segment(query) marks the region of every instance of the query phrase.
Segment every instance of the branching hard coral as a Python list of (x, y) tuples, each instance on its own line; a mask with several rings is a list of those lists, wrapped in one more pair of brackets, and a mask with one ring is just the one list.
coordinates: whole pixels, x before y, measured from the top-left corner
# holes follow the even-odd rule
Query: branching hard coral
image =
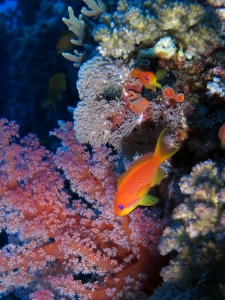
[[(71, 43), (78, 46), (82, 46), (83, 44), (86, 32), (86, 26), (81, 14), (79, 15), (79, 19), (75, 17), (73, 9), (69, 5), (68, 9), (69, 15), (69, 19), (63, 18), (62, 19), (63, 22), (67, 25), (69, 30), (73, 32), (76, 35), (77, 39), (70, 39)], [(84, 57), (84, 53), (80, 53), (76, 50), (74, 50), (74, 54), (63, 52), (62, 55), (67, 59), (73, 62), (74, 62), (74, 67), (75, 67), (79, 68), (82, 63), (83, 63)]]
[(84, 53), (80, 53), (76, 50), (74, 50), (74, 54), (66, 53), (63, 52), (62, 55), (67, 59), (75, 63), (72, 65), (77, 68), (79, 68), (84, 60)]
[(75, 45), (79, 45), (80, 47), (83, 43), (85, 28), (85, 24), (83, 20), (82, 19), (82, 15), (80, 14), (78, 20), (74, 15), (74, 13), (72, 7), (69, 6), (68, 9), (69, 15), (69, 19), (63, 18), (62, 19), (63, 22), (68, 26), (69, 30), (73, 32), (77, 37), (77, 40), (73, 39), (71, 39), (71, 42)]
[(198, 25), (195, 27), (190, 29), (188, 33), (185, 36), (186, 41), (185, 42), (187, 48), (186, 52), (190, 54), (190, 55), (194, 55), (198, 54), (207, 56), (207, 55), (211, 54), (214, 50), (219, 48), (221, 45), (221, 40), (219, 36), (215, 31), (215, 30), (207, 26), (200, 24), (202, 25)]
[(157, 14), (157, 16), (159, 20), (160, 26), (162, 30), (173, 30), (181, 32), (185, 32), (190, 27), (195, 25), (201, 21), (206, 15), (206, 13), (201, 5), (194, 4), (188, 5), (186, 3), (178, 2), (180, 3), (176, 2), (160, 7), (160, 8)]
[(95, 0), (83, 0), (88, 6), (91, 9), (89, 10), (84, 7), (81, 9), (81, 13), (85, 15), (90, 17), (94, 16), (97, 17), (102, 14), (102, 13), (106, 11), (106, 6), (103, 2), (102, 0), (96, 0), (96, 3)]
[(157, 40), (157, 38), (161, 36), (161, 32), (157, 25), (156, 26), (157, 21), (153, 15), (152, 17), (149, 13), (145, 14), (140, 8), (134, 7), (129, 2), (129, 8), (125, 11), (120, 11), (116, 12), (112, 15), (110, 24), (104, 22), (104, 13), (101, 18), (101, 19), (104, 24), (100, 24), (96, 26), (93, 32), (94, 37), (96, 41), (100, 43), (100, 45), (98, 48), (99, 52), (104, 56), (111, 56), (115, 58), (123, 57), (124, 58), (134, 49), (135, 45), (137, 45), (142, 41), (146, 39)]
[(93, 34), (96, 41), (100, 43), (98, 50), (104, 56), (111, 56), (115, 58), (121, 57), (126, 58), (133, 49), (142, 42), (151, 44), (158, 41), (161, 37), (170, 36), (174, 38), (186, 48), (190, 52), (189, 55), (197, 55), (195, 54), (207, 55), (213, 51), (221, 45), (221, 40), (219, 36), (220, 31), (214, 28), (218, 27), (219, 22), (212, 13), (210, 20), (207, 16), (208, 14), (201, 4), (192, 4), (192, 1), (178, 2), (167, 1), (145, 1), (142, 6), (142, 3), (135, 4), (131, 1), (119, 1), (117, 7), (117, 11), (109, 16), (109, 12), (105, 18), (103, 13), (101, 16), (100, 23), (94, 29)]
[[(61, 128), (51, 133), (62, 140), (62, 145), (55, 156), (40, 145), (36, 137), (32, 134), (22, 139), (20, 143), (16, 143), (14, 138), (18, 136), (18, 127), (13, 123), (3, 119), (0, 123), (0, 214), (1, 229), (5, 229), (8, 235), (8, 244), (0, 249), (0, 297), (11, 292), (16, 292), (18, 297), (36, 299), (43, 297), (51, 299), (146, 299), (151, 289), (159, 282), (157, 276), (162, 262), (158, 253), (157, 247), (162, 230), (162, 223), (151, 211), (138, 209), (127, 217), (119, 218), (115, 217), (113, 202), (115, 195), (116, 175), (114, 171), (115, 166), (115, 158), (106, 147), (93, 148), (90, 154), (86, 148), (77, 142), (71, 123), (61, 123)], [(70, 187), (64, 188), (64, 179), (70, 183)]]
[[(225, 216), (225, 191), (224, 193), (225, 168), (218, 168), (215, 162), (208, 160), (193, 167), (190, 175), (182, 177), (179, 184), (182, 193), (189, 196), (183, 202), (174, 209), (172, 217), (173, 221), (172, 225), (164, 230), (159, 247), (160, 252), (163, 256), (174, 250), (177, 252), (170, 261), (169, 266), (163, 268), (161, 274), (169, 290), (175, 286), (179, 287), (180, 292), (193, 288), (194, 280), (198, 288), (198, 295), (199, 299), (212, 299), (212, 296), (218, 295), (219, 284), (224, 281), (224, 275), (222, 271), (224, 268), (224, 258), (225, 238), (224, 234), (225, 224), (224, 220)], [(210, 283), (210, 293), (207, 288)], [(152, 299), (155, 299), (153, 295)]]

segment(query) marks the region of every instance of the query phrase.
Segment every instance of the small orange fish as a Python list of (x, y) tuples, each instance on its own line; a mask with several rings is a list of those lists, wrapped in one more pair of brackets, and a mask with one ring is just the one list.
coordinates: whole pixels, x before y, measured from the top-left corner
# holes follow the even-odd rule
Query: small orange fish
[(44, 107), (50, 104), (53, 106), (54, 111), (56, 111), (55, 102), (57, 100), (61, 100), (62, 94), (66, 89), (66, 82), (65, 73), (61, 72), (57, 72), (57, 73), (50, 77), (48, 85), (49, 100), (42, 105), (41, 107)]
[(56, 45), (55, 50), (55, 54), (59, 55), (63, 53), (63, 52), (67, 52), (71, 50), (74, 46), (75, 45), (71, 43), (71, 39), (77, 38), (76, 37), (76, 35), (72, 32), (68, 30), (69, 31), (64, 32), (61, 36), (59, 40)]
[(160, 168), (161, 163), (176, 153), (179, 149), (179, 148), (171, 150), (165, 144), (163, 140), (163, 136), (166, 130), (165, 128), (159, 135), (156, 147), (154, 154), (149, 153), (136, 160), (128, 170), (118, 178), (118, 190), (115, 202), (115, 212), (117, 216), (123, 216), (129, 213), (133, 210), (139, 205), (144, 206), (150, 206), (155, 204), (158, 202), (158, 198), (148, 195), (149, 189), (161, 181), (165, 177), (166, 173), (162, 168)]
[(174, 91), (174, 89), (168, 86), (164, 86), (162, 89), (162, 92), (164, 99), (169, 100), (173, 99), (177, 102), (183, 102), (184, 100), (184, 95), (183, 93), (179, 93), (179, 94)]
[(161, 80), (166, 77), (166, 70), (159, 69), (156, 73), (155, 75), (153, 72), (142, 71), (135, 68), (134, 68), (131, 73), (131, 76), (134, 78), (138, 78), (141, 83), (147, 88), (152, 90), (152, 91), (156, 92), (156, 87), (159, 88), (163, 87), (161, 86), (162, 85), (158, 83), (157, 80)]
[(220, 140), (221, 144), (221, 148), (225, 149), (225, 122), (221, 127), (218, 133), (218, 136)]

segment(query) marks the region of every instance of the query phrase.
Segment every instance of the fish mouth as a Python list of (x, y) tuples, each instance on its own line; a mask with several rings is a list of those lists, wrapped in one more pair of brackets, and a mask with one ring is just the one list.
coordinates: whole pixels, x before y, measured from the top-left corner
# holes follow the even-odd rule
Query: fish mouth
[[(119, 210), (117, 207), (118, 207), (117, 205), (115, 210), (117, 216), (121, 216), (120, 217), (130, 213), (132, 211), (138, 206), (138, 203), (140, 199), (140, 197), (136, 197), (138, 198), (133, 199), (130, 205), (125, 207), (123, 208), (125, 209)], [(132, 207), (134, 208), (130, 210), (131, 207)]]

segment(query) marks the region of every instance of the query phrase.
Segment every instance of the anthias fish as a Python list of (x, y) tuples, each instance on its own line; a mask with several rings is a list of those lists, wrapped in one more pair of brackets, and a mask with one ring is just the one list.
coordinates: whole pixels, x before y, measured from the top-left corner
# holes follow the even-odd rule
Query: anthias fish
[(118, 178), (118, 190), (115, 202), (115, 212), (117, 216), (121, 216), (125, 215), (129, 213), (133, 210), (139, 205), (144, 206), (150, 206), (155, 204), (158, 202), (158, 198), (148, 195), (149, 189), (161, 181), (165, 177), (166, 173), (162, 168), (160, 168), (161, 163), (176, 153), (180, 149), (178, 148), (170, 150), (163, 140), (164, 132), (165, 134), (166, 128), (159, 135), (156, 147), (154, 154), (149, 153), (136, 160), (128, 170)]
[(131, 75), (134, 78), (138, 78), (141, 83), (147, 88), (152, 90), (152, 91), (156, 92), (156, 87), (159, 88), (163, 87), (157, 81), (164, 79), (167, 73), (166, 70), (161, 69), (159, 70), (154, 74), (153, 72), (143, 71), (140, 70), (135, 68), (135, 69), (132, 70)]

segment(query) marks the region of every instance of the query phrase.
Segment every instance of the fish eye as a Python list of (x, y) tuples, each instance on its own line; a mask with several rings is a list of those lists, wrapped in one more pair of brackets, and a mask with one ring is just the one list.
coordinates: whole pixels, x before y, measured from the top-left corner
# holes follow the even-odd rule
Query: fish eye
[(118, 210), (121, 210), (119, 211), (123, 210), (124, 206), (121, 204), (119, 205), (118, 206)]
[(148, 76), (145, 76), (145, 79), (149, 80)]

